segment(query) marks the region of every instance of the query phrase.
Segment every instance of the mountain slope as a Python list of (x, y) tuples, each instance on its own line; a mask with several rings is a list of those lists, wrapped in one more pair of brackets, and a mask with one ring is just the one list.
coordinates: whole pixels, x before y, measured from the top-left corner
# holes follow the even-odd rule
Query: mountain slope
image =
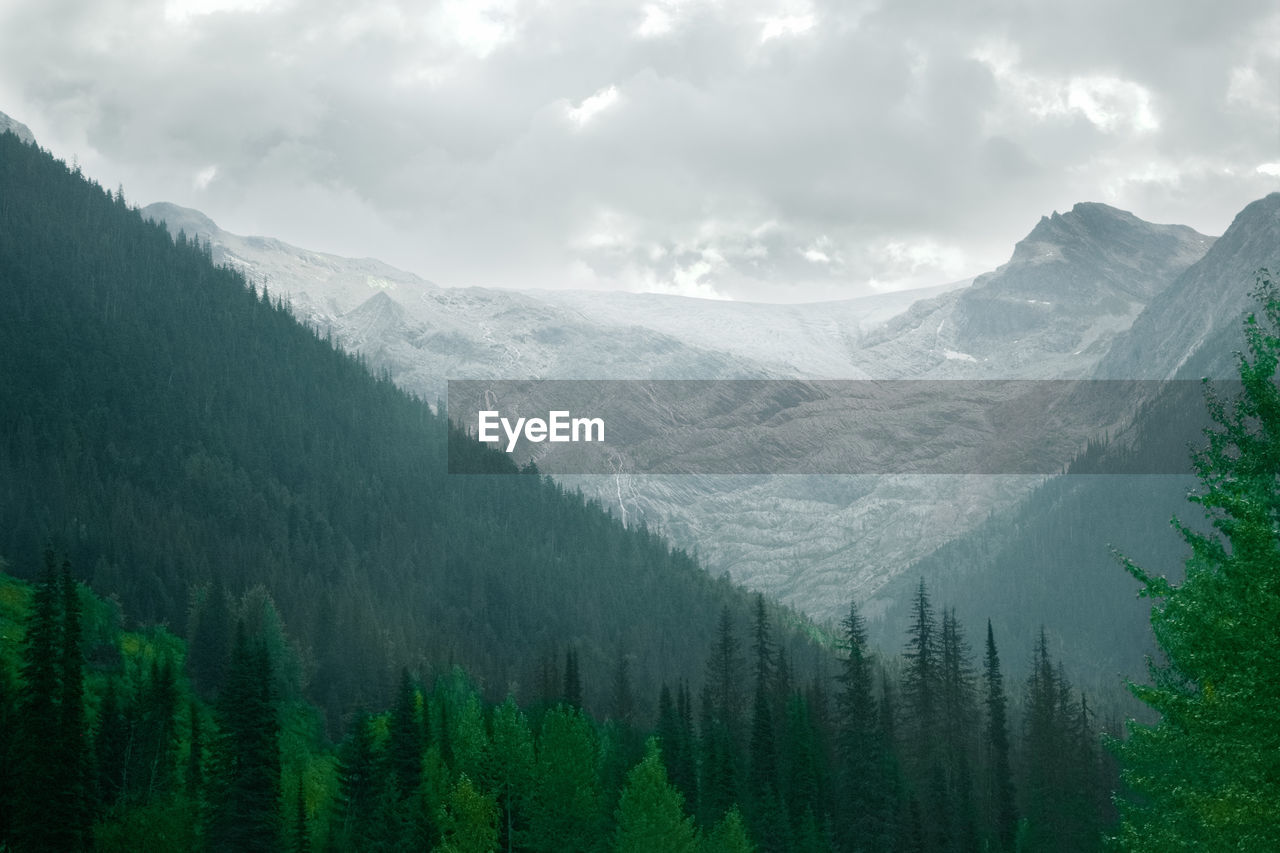
[(14, 134), (21, 141), (28, 144), (33, 144), (35, 140), (33, 134), (27, 126), (0, 111), (0, 135), (7, 132)]
[[(0, 523), (0, 553), (24, 567), (47, 539), (65, 551), (97, 590), (119, 597), (132, 613), (194, 632), (208, 622), (218, 589), (234, 594), (262, 585), (273, 599), (308, 664), (312, 696), (335, 714), (358, 702), (384, 702), (390, 676), (400, 665), (466, 665), (498, 696), (511, 687), (529, 696), (541, 665), (576, 644), (588, 703), (603, 704), (618, 656), (631, 655), (631, 675), (639, 696), (655, 695), (657, 677), (698, 679), (720, 607), (727, 606), (744, 627), (750, 610), (744, 593), (711, 578), (692, 560), (641, 528), (627, 530), (597, 507), (538, 476), (518, 476), (505, 456), (472, 446), (501, 477), (446, 476), (447, 421), (297, 323), (281, 303), (262, 298), (235, 272), (212, 265), (206, 247), (171, 239), (167, 232), (13, 134), (0, 134)], [(803, 665), (815, 655), (793, 631), (786, 636)]]
[[(446, 378), (893, 378), (1088, 377), (1114, 336), (1213, 242), (1183, 226), (1155, 225), (1104, 205), (1082, 204), (1067, 213), (1044, 218), (1015, 249), (1009, 262), (966, 287), (809, 305), (781, 306), (726, 303), (649, 294), (533, 293), (438, 287), (405, 273), (374, 275), (365, 262), (324, 256), (262, 238), (244, 238), (222, 231), (198, 212), (154, 204), (143, 213), (212, 241), (214, 256), (269, 281), (273, 293), (286, 293), (296, 315), (367, 357), (403, 387), (434, 400)], [(903, 568), (1027, 493), (1040, 478), (773, 478), (569, 477), (629, 522), (643, 521), (703, 557), (713, 574), (727, 573), (820, 617), (837, 617), (849, 596), (868, 597)]]
[(1067, 213), (1045, 217), (1017, 244), (1008, 263), (976, 279), (971, 287), (919, 303), (870, 337), (859, 354), (860, 366), (878, 378), (1083, 378), (1089, 376), (1114, 339), (1188, 267), (1204, 255), (1214, 240), (1184, 226), (1150, 224), (1126, 212), (1097, 203), (1080, 203)]
[(445, 288), (372, 259), (349, 259), (298, 248), (270, 238), (244, 237), (222, 230), (200, 212), (161, 202), (142, 209), (144, 217), (165, 223), (172, 234), (187, 233), (211, 244), (215, 262), (229, 264), (287, 299), (295, 316), (349, 348), (366, 354), (403, 387), (432, 401), (443, 396), (448, 378), (727, 378), (782, 376), (787, 366), (752, 362), (636, 324), (621, 327), (591, 320), (572, 306), (532, 294), (477, 288)]
[[(1238, 335), (1238, 321), (1250, 307), (1249, 295), (1256, 270), (1261, 267), (1280, 268), (1280, 191), (1249, 204), (1239, 213), (1226, 233), (1218, 240), (1201, 261), (1190, 268), (1136, 319), (1131, 328), (1119, 337), (1106, 357), (1098, 364), (1096, 375), (1100, 378), (1172, 378), (1196, 351), (1220, 334)], [(1206, 352), (1228, 359), (1223, 367), (1230, 371), (1229, 352), (1221, 353), (1215, 345)]]
[[(1119, 472), (1133, 470), (1133, 456), (1159, 448), (1186, 449), (1204, 444), (1200, 431), (1208, 423), (1198, 388), (1171, 387), (1150, 403), (1090, 468), (1107, 476), (1066, 476), (1050, 481), (1022, 503), (925, 557), (881, 590), (880, 604), (888, 613), (876, 628), (886, 640), (899, 636), (909, 617), (904, 607), (918, 578), (923, 576), (944, 599), (955, 602), (961, 620), (969, 623), (991, 616), (998, 630), (1023, 635), (1045, 625), (1075, 672), (1091, 672), (1094, 683), (1115, 685), (1121, 676), (1142, 679), (1145, 654), (1155, 652), (1147, 618), (1150, 601), (1136, 599), (1137, 585), (1121, 568), (1111, 552), (1113, 547), (1154, 573), (1179, 578), (1188, 548), (1168, 522), (1174, 515), (1196, 527), (1201, 512), (1185, 498), (1197, 483), (1191, 476), (1127, 476)], [(1150, 305), (1098, 366), (1103, 377), (1231, 378), (1238, 376), (1234, 352), (1243, 348), (1242, 317), (1254, 307), (1249, 297), (1257, 269), (1280, 265), (1280, 193), (1249, 204), (1212, 248)]]

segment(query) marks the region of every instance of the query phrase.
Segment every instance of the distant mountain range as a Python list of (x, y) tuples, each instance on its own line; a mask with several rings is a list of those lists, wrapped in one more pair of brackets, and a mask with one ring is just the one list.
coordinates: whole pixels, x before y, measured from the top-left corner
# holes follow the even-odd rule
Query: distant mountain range
[[(1217, 241), (1182, 225), (1156, 225), (1104, 204), (1086, 203), (1042, 218), (1015, 247), (1008, 263), (975, 279), (922, 290), (807, 305), (748, 304), (649, 294), (558, 291), (527, 292), (444, 287), (372, 259), (351, 259), (300, 249), (273, 239), (229, 234), (200, 212), (162, 203), (144, 208), (144, 215), (210, 244), (214, 260), (237, 268), (288, 302), (296, 316), (388, 373), (401, 387), (434, 401), (449, 378), (931, 378), (1162, 378), (1229, 374), (1255, 269), (1280, 267), (1280, 193), (1248, 205)], [(1073, 557), (1068, 548), (1034, 571), (1046, 579), (1012, 605), (991, 597), (1020, 583), (1007, 557), (971, 546), (984, 537), (1020, 560), (1037, 549), (1036, 530), (1056, 510), (1040, 477), (657, 477), (629, 476), (564, 478), (602, 500), (630, 524), (641, 519), (699, 555), (713, 574), (726, 573), (823, 619), (837, 616), (851, 596), (862, 600), (885, 642), (893, 643), (901, 604), (917, 577), (928, 574), (947, 595), (968, 585), (970, 606), (1019, 607), (1021, 621), (1052, 612), (1052, 579)], [(1082, 478), (1065, 482), (1085, 507), (1103, 507), (1104, 484), (1089, 494)], [(1072, 516), (1080, 526), (1066, 538), (1097, 557), (1087, 518)], [(1149, 503), (1162, 514), (1186, 484), (1162, 489)], [(954, 563), (968, 573), (945, 578), (960, 551), (987, 555)], [(1141, 505), (1142, 487), (1136, 491), (1112, 490)]]
[[(375, 261), (338, 258), (291, 247), (274, 240), (231, 235), (198, 212), (159, 203), (143, 213), (212, 244), (215, 260), (234, 265), (289, 299), (296, 315), (367, 357), (405, 388), (434, 400), (449, 378), (1089, 378), (1112, 343), (1170, 283), (1204, 254), (1214, 240), (1183, 226), (1155, 225), (1105, 205), (1085, 204), (1041, 220), (1002, 267), (971, 282), (829, 303), (784, 306), (723, 302), (652, 294), (507, 291), (442, 287)], [(822, 618), (835, 616), (852, 594), (868, 599), (894, 574), (1025, 494), (1040, 478), (912, 478), (626, 477), (566, 478), (607, 503), (630, 522), (641, 518), (699, 553), (714, 573), (725, 572)]]

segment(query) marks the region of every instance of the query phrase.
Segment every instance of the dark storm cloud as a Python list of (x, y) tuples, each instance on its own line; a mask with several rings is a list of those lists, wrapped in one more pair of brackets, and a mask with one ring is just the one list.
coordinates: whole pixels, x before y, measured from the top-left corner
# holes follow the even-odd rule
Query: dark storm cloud
[(1220, 231), (1238, 208), (1280, 184), (1280, 19), (1271, 3), (953, 3), (657, 2), (647, 3), (393, 2), (366, 4), (259, 0), (20, 2), (0, 6), (0, 109), (29, 124), (43, 143), (110, 184), (121, 180), (135, 201), (169, 200), (201, 208), (230, 230), (266, 233), (314, 248), (379, 256), (445, 283), (624, 288), (781, 300), (854, 295), (868, 288), (939, 282), (993, 267), (1042, 214), (1082, 200), (1102, 200), (1153, 219)]

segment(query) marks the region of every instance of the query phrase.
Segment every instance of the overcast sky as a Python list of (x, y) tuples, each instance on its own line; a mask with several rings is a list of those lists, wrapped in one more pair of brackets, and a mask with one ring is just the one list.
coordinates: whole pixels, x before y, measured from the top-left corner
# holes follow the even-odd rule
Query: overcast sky
[(1217, 235), (1244, 204), (1280, 187), (1280, 6), (1273, 0), (1142, 0), (795, 2), (583, 2), (283, 0), (0, 0), (0, 110), (27, 124), (43, 145), (139, 204), (165, 200), (203, 210), (228, 231), (275, 236), (307, 248), (386, 260), (442, 284), (647, 290), (768, 301), (827, 299), (963, 278), (998, 266), (1041, 216), (1085, 200), (1107, 202), (1157, 222), (1180, 222)]

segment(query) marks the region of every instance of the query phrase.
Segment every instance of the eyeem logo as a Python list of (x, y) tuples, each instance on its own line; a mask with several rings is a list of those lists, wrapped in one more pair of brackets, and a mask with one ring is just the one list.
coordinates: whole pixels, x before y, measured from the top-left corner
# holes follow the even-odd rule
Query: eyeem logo
[(521, 435), (529, 442), (604, 442), (604, 420), (598, 417), (594, 418), (571, 417), (568, 410), (554, 410), (549, 412), (546, 420), (539, 418), (517, 418), (514, 424), (495, 410), (483, 410), (478, 412), (479, 440), (485, 443), (500, 443), (502, 438), (498, 431), (500, 426), (507, 439), (506, 452), (512, 453)]

